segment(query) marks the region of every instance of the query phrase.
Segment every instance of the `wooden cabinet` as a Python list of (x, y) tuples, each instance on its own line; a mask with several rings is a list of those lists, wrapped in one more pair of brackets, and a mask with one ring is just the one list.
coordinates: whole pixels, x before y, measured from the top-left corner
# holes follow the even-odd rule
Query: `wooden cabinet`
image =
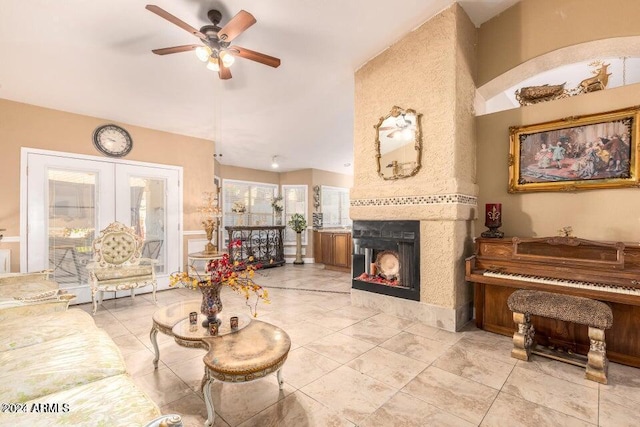
[(321, 233), (314, 231), (313, 234), (313, 250), (314, 262), (317, 263), (324, 263), (324, 261), (322, 255), (322, 246)]
[(333, 265), (350, 269), (351, 265), (351, 234), (343, 233), (338, 234), (333, 234), (332, 239), (332, 243)]
[(314, 256), (315, 262), (325, 264), (325, 268), (334, 270), (351, 271), (352, 249), (352, 238), (351, 233), (346, 232), (314, 231)]

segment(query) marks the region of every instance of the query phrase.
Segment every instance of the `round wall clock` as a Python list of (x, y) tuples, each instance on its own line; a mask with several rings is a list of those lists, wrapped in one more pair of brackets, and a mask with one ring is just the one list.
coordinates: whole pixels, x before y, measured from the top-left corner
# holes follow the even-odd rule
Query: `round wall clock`
[(126, 155), (131, 151), (133, 144), (131, 136), (126, 130), (119, 126), (112, 124), (107, 124), (99, 127), (94, 131), (93, 140), (95, 147), (102, 153), (107, 156), (114, 157), (122, 157)]

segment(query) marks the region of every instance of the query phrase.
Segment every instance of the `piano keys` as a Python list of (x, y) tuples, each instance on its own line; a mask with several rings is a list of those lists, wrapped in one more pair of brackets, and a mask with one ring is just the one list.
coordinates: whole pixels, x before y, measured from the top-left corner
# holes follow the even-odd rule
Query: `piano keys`
[[(511, 238), (497, 239), (477, 238), (475, 254), (466, 260), (466, 280), (473, 283), (476, 324), (479, 328), (509, 336), (516, 330), (506, 301), (510, 294), (518, 289), (534, 289), (585, 297), (606, 302), (611, 306), (614, 316), (613, 328), (607, 333), (607, 353), (610, 360), (640, 368), (640, 334), (636, 331), (640, 321), (640, 244), (592, 241), (569, 237), (552, 237), (548, 238)], [(571, 324), (552, 319), (533, 319), (537, 340), (543, 345), (550, 345), (585, 355), (590, 347), (586, 326)]]
[(493, 277), (502, 278), (510, 280), (544, 284), (550, 285), (567, 287), (604, 292), (610, 292), (623, 294), (640, 296), (640, 288), (631, 287), (627, 287), (606, 283), (588, 282), (577, 280), (552, 278), (538, 275), (524, 274), (504, 273), (500, 271), (486, 271), (482, 274), (486, 277)]

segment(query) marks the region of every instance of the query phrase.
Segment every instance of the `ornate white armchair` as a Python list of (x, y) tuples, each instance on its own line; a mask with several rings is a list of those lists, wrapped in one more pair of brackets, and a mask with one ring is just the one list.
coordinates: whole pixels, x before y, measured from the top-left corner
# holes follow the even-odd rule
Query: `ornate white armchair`
[[(94, 254), (93, 261), (86, 266), (89, 272), (94, 316), (97, 310), (97, 303), (102, 304), (104, 291), (113, 292), (131, 289), (131, 297), (134, 298), (136, 288), (152, 286), (153, 290), (153, 300), (157, 303), (156, 294), (157, 285), (154, 264), (158, 261), (141, 257), (143, 242), (142, 238), (135, 233), (133, 229), (118, 222), (114, 222), (100, 232), (99, 236), (93, 241), (93, 250)], [(96, 301), (96, 295), (99, 291), (99, 299)]]

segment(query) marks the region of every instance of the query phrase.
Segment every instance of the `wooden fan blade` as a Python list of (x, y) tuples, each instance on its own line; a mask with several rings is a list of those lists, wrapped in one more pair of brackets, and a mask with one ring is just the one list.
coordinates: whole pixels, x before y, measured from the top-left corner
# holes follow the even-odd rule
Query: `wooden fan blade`
[(178, 18), (159, 7), (155, 5), (146, 5), (146, 9), (152, 12), (183, 29), (189, 32), (195, 36), (206, 41), (207, 37), (198, 30), (194, 28)]
[(237, 46), (234, 45), (229, 48), (228, 47), (228, 51), (235, 56), (237, 56), (254, 61), (276, 68), (281, 64), (281, 60), (277, 58)]
[(229, 68), (225, 67), (221, 60), (219, 60), (219, 64), (220, 70), (218, 73), (219, 74), (219, 78), (223, 80), (231, 79), (232, 77), (231, 73)]
[(241, 10), (224, 26), (221, 29), (218, 33), (218, 38), (222, 41), (229, 42), (257, 22), (253, 15), (248, 12)]
[(163, 55), (176, 53), (194, 50), (200, 46), (201, 45), (195, 45), (191, 44), (193, 45), (185, 45), (166, 48), (156, 49), (152, 50), (153, 53), (159, 55)]

